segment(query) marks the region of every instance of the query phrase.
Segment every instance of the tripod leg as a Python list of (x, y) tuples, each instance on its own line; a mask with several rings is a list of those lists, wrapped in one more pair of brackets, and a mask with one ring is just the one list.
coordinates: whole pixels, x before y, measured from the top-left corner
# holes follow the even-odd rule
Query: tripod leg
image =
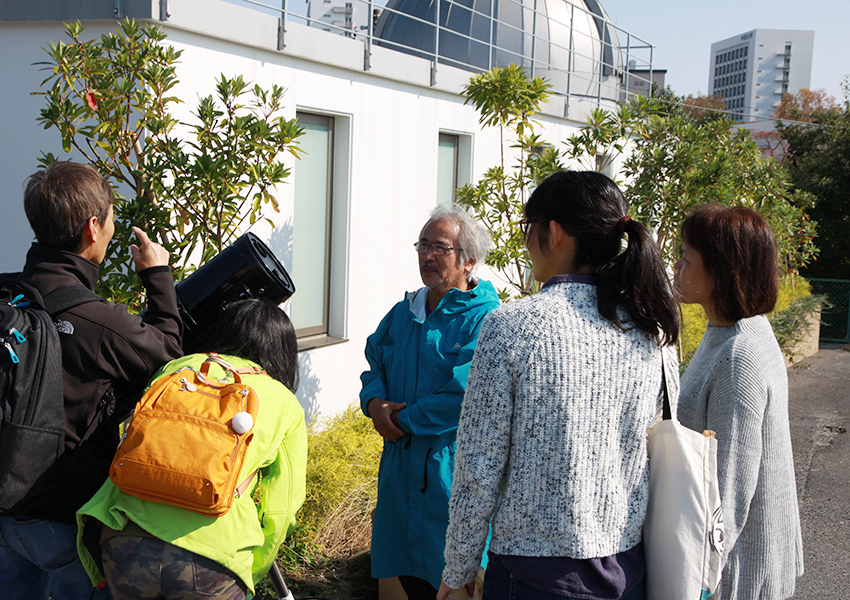
[(293, 596), (286, 585), (283, 577), (277, 562), (275, 560), (268, 574), (270, 580), (277, 596), (278, 600), (294, 600)]

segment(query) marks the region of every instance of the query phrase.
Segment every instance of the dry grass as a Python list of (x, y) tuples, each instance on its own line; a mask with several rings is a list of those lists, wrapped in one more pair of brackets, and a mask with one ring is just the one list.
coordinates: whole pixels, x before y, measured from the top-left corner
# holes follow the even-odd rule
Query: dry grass
[[(299, 527), (281, 548), (279, 560), (287, 582), (296, 597), (318, 597), (349, 600), (371, 600), (377, 598), (377, 582), (371, 579), (368, 549), (371, 541), (372, 514), (377, 496), (377, 478), (382, 444), (369, 419), (362, 415), (358, 406), (352, 405), (347, 410), (327, 421), (314, 420), (308, 428), (307, 498), (297, 517)], [(257, 599), (274, 598), (270, 586), (263, 585), (263, 590), (258, 589)]]

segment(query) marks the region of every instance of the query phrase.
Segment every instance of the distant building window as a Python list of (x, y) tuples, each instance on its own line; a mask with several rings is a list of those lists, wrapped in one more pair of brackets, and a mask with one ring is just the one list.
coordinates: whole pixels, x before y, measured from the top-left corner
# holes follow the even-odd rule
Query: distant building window
[(450, 134), (440, 133), (438, 144), (437, 187), (437, 204), (445, 204), (453, 202), (456, 196), (456, 190), (458, 186), (458, 168), (459, 136)]

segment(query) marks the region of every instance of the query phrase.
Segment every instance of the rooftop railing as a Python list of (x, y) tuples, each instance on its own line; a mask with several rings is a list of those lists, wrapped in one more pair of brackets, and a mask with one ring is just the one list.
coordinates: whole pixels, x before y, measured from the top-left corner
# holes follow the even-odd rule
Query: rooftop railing
[(635, 93), (653, 92), (653, 46), (630, 32), (611, 23), (601, 12), (593, 12), (564, 0), (506, 0), (461, 4), (451, 0), (434, 0), (414, 7), (414, 0), (403, 0), (385, 5), (386, 0), (314, 0), (294, 6), (293, 0), (251, 0), (229, 1), (279, 16), (278, 49), (286, 52), (288, 23), (298, 23), (354, 39), (363, 43), (363, 70), (372, 68), (373, 47), (378, 46), (424, 58), (431, 62), (431, 85), (437, 85), (441, 64), (477, 72), (513, 63), (523, 66), (531, 76), (541, 76), (549, 81), (555, 94), (565, 97), (565, 114), (571, 97), (620, 102)]

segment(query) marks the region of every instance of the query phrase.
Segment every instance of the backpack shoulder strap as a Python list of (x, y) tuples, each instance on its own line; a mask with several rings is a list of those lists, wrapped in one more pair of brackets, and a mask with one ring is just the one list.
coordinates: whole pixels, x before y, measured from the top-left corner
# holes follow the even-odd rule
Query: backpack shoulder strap
[(0, 279), (0, 288), (6, 289), (10, 301), (16, 294), (23, 294), (26, 300), (39, 306), (52, 316), (60, 312), (85, 303), (104, 300), (82, 284), (68, 284), (60, 287), (49, 293), (42, 296), (38, 289), (30, 284), (15, 278)]
[(52, 316), (59, 313), (79, 305), (91, 302), (102, 301), (101, 297), (81, 284), (69, 284), (60, 287), (49, 293), (44, 295), (42, 307)]

